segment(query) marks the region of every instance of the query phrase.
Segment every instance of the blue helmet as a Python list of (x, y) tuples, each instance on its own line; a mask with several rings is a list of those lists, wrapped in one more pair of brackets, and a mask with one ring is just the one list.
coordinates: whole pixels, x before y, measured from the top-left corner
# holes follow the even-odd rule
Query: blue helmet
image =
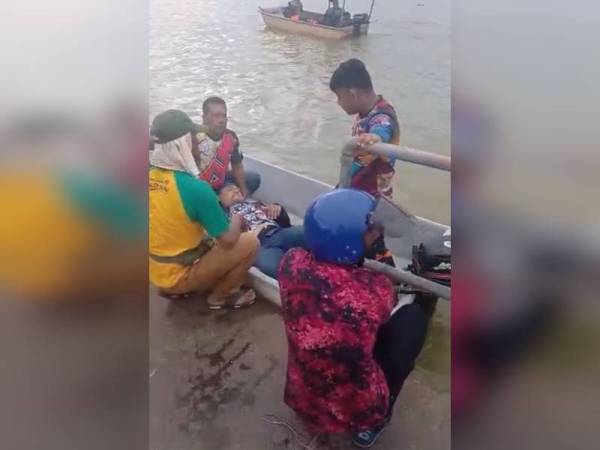
[(362, 260), (365, 252), (364, 235), (371, 223), (371, 216), (376, 206), (376, 200), (370, 195), (363, 191), (348, 189), (336, 189), (315, 198), (306, 211), (304, 221), (304, 231), (306, 243), (318, 261), (341, 264), (356, 264)]

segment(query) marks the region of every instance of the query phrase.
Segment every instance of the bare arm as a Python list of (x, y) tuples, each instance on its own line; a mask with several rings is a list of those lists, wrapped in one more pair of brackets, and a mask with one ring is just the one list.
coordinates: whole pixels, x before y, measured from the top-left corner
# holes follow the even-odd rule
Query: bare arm
[(246, 184), (246, 179), (243, 164), (240, 162), (232, 165), (232, 173), (235, 181), (237, 185), (240, 189), (245, 199), (248, 195), (248, 188)]
[(220, 245), (226, 248), (230, 248), (234, 246), (237, 242), (242, 231), (244, 224), (244, 220), (242, 216), (237, 214), (232, 214), (230, 222), (228, 231), (220, 235), (217, 239)]

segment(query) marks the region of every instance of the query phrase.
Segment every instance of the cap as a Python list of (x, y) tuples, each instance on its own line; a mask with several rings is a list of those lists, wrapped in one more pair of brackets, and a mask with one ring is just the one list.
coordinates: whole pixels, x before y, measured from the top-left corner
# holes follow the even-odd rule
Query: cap
[(154, 119), (152, 123), (150, 132), (151, 136), (155, 138), (158, 143), (166, 143), (180, 138), (190, 133), (206, 132), (206, 127), (202, 125), (194, 123), (186, 113), (179, 110), (171, 109), (157, 115)]

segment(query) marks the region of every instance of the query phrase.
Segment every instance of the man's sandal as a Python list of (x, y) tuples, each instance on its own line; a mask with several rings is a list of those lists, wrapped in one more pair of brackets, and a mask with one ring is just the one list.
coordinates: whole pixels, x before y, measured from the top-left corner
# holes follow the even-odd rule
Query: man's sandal
[(256, 302), (256, 294), (254, 290), (250, 288), (242, 289), (225, 297), (219, 302), (212, 302), (207, 299), (208, 306), (210, 310), (233, 309), (238, 309), (250, 306)]

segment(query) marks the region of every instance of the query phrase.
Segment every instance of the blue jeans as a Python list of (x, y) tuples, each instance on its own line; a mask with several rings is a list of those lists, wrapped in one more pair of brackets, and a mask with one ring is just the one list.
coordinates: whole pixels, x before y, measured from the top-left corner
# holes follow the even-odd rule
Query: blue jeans
[[(252, 195), (260, 186), (261, 182), (261, 177), (258, 172), (250, 171), (245, 171), (245, 175), (246, 183), (248, 190), (248, 195)], [(236, 182), (231, 171), (228, 171), (225, 178), (225, 184), (232, 183), (236, 184)]]
[(284, 254), (290, 249), (296, 247), (306, 248), (304, 237), (304, 231), (302, 226), (293, 226), (288, 228), (281, 228), (270, 235), (261, 239), (261, 245), (254, 264), (262, 272), (272, 278), (277, 278), (279, 264)]

